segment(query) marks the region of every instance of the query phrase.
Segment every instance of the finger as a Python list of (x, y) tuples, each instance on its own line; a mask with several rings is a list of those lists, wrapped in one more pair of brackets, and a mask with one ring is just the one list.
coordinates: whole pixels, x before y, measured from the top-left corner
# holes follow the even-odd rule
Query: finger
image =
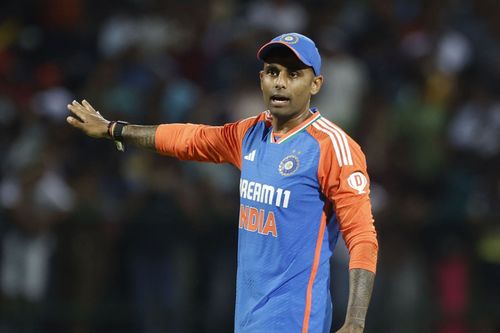
[(76, 107), (83, 108), (83, 107), (78, 101), (74, 100), (73, 100), (71, 104)]
[(79, 120), (78, 119), (71, 116), (68, 116), (66, 119), (67, 123), (68, 123), (72, 126), (79, 129), (83, 129), (83, 123)]
[(77, 109), (87, 114), (93, 114), (93, 112), (75, 100), (72, 102), (72, 106)]
[(73, 102), (73, 104), (68, 104), (67, 106), (68, 110), (72, 112), (79, 120), (81, 122), (85, 122), (85, 113), (82, 109), (82, 108), (74, 104), (76, 102)]
[(92, 104), (88, 103), (85, 99), (82, 102), (82, 103), (85, 107), (87, 109), (94, 112), (99, 113), (99, 112), (94, 109), (91, 105)]

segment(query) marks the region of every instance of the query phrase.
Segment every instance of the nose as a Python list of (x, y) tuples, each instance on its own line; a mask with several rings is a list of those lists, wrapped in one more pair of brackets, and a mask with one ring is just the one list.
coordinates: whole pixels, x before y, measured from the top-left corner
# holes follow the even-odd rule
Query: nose
[(283, 72), (285, 71), (280, 71), (275, 80), (275, 88), (278, 89), (285, 89), (286, 87), (286, 73)]

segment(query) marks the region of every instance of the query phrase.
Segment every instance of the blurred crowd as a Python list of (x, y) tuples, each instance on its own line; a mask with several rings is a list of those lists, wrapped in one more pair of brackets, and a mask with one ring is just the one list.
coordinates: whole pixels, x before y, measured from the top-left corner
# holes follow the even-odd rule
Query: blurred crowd
[[(238, 172), (230, 166), (182, 162), (130, 147), (123, 154), (116, 151), (111, 141), (89, 139), (65, 123), (67, 103), (85, 98), (107, 118), (142, 124), (188, 122), (218, 125), (260, 113), (264, 107), (258, 82), (260, 64), (255, 55), (259, 46), (279, 33), (296, 31), (313, 37), (322, 53), (325, 84), (313, 101), (323, 115), (343, 127), (362, 147), (366, 154), (372, 183), (371, 195), (380, 246), (378, 274), (365, 332), (500, 333), (500, 2), (496, 0), (317, 0), (303, 1), (195, 0), (173, 1), (143, 0), (19, 0), (0, 3), (0, 333), (62, 332), (81, 333), (232, 332), (237, 240)], [(347, 252), (340, 243), (333, 258), (334, 328), (342, 324), (347, 298)]]

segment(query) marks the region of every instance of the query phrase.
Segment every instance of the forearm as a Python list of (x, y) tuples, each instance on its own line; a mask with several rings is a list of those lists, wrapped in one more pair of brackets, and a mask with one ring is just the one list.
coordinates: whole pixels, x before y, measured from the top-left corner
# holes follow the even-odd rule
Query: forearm
[(362, 269), (351, 269), (349, 272), (350, 285), (349, 286), (349, 298), (345, 322), (345, 326), (349, 326), (358, 329), (353, 332), (362, 332), (365, 326), (365, 320), (374, 284), (375, 273)]
[[(80, 103), (75, 101), (67, 105), (72, 114), (67, 117), (67, 122), (74, 127), (79, 129), (89, 136), (96, 138), (103, 138), (112, 139), (111, 135), (109, 132), (111, 126), (116, 125), (106, 119), (85, 100)], [(149, 126), (133, 125), (129, 124), (124, 126), (122, 131), (121, 136), (126, 144), (131, 144), (142, 148), (155, 149), (155, 136), (158, 125)], [(116, 146), (120, 149), (119, 145)]]
[(135, 125), (128, 125), (123, 128), (122, 135), (126, 144), (131, 144), (141, 148), (155, 149), (155, 135), (158, 125), (149, 126)]

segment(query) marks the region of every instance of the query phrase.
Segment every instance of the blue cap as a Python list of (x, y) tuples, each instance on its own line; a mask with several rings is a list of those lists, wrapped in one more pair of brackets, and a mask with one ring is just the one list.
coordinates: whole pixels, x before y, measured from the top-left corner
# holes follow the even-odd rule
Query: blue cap
[(289, 48), (304, 64), (313, 68), (315, 75), (320, 75), (321, 59), (319, 52), (314, 42), (310, 38), (298, 33), (286, 33), (272, 39), (272, 40), (261, 47), (257, 53), (257, 58), (263, 61), (270, 49), (283, 45)]

